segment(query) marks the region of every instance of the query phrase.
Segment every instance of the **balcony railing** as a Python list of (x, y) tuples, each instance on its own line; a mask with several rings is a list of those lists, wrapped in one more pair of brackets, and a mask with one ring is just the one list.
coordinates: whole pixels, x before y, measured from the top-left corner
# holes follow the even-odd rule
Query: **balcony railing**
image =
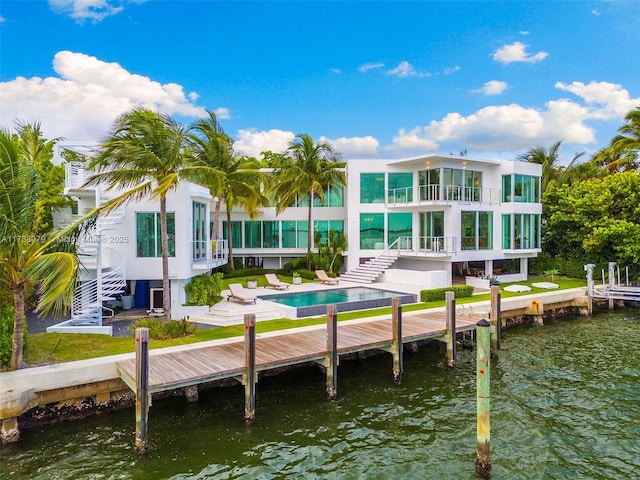
[(219, 239), (211, 242), (198, 240), (192, 242), (192, 266), (200, 268), (210, 268), (228, 263), (228, 241), (225, 239)]
[(397, 249), (399, 254), (405, 256), (409, 255), (424, 256), (447, 256), (457, 253), (457, 237), (433, 236), (419, 236), (415, 237), (405, 236), (400, 236), (393, 244), (393, 249)]
[(413, 187), (407, 187), (391, 189), (387, 190), (386, 202), (387, 206), (393, 206), (416, 205), (427, 203), (447, 203), (451, 202), (472, 203), (483, 203), (496, 204), (501, 202), (501, 189), (495, 188), (474, 187), (450, 185), (443, 186), (439, 185), (421, 185), (418, 189), (417, 199), (414, 194)]
[(76, 189), (80, 189), (86, 182), (90, 178), (90, 174), (86, 171), (84, 167), (84, 163), (80, 162), (70, 162), (65, 165), (65, 188), (68, 190)]

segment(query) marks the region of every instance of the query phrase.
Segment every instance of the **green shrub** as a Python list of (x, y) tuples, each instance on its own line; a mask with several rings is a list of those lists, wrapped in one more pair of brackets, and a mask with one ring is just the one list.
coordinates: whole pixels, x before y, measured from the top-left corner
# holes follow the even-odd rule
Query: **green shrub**
[[(10, 365), (12, 352), (14, 319), (15, 317), (13, 307), (4, 307), (0, 309), (0, 367), (6, 367)], [(26, 351), (27, 345), (27, 336), (26, 317), (23, 338), (23, 351)]]
[(216, 304), (222, 300), (221, 292), (222, 288), (222, 283), (223, 273), (214, 273), (209, 275), (204, 274), (194, 277), (185, 285), (185, 289), (188, 299), (186, 305), (204, 305), (211, 306)]
[(455, 298), (471, 297), (473, 293), (473, 286), (463, 285), (465, 286), (455, 286), (435, 289), (425, 290), (420, 291), (420, 298), (421, 302), (425, 302), (445, 300), (447, 290), (448, 291), (453, 291), (455, 295)]
[(162, 320), (155, 318), (141, 318), (133, 323), (129, 328), (133, 333), (138, 328), (149, 328), (149, 338), (155, 340), (163, 340), (171, 338), (177, 338), (191, 335), (196, 330), (196, 325), (186, 320), (179, 320), (181, 321), (172, 320), (165, 324)]

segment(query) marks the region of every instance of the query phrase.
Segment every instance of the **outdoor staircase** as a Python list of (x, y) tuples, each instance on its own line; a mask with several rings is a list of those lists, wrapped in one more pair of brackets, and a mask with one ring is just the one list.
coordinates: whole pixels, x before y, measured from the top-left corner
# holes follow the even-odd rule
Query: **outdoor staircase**
[(254, 314), (256, 321), (271, 320), (281, 318), (285, 315), (276, 306), (268, 305), (272, 302), (263, 302), (259, 300), (257, 304), (244, 304), (241, 309), (235, 308), (236, 302), (231, 302), (231, 306), (227, 306), (227, 301), (225, 300), (209, 308), (209, 312), (196, 316), (190, 316), (190, 321), (200, 323), (217, 326), (223, 326), (234, 325), (244, 323), (244, 314)]
[(387, 248), (382, 254), (375, 258), (369, 260), (355, 269), (341, 274), (339, 278), (346, 281), (363, 284), (371, 284), (391, 266), (395, 263), (398, 258), (398, 251), (394, 244)]
[(101, 213), (96, 222), (95, 227), (86, 233), (80, 238), (78, 246), (78, 259), (83, 270), (96, 272), (95, 278), (91, 280), (78, 282), (74, 291), (71, 308), (71, 319), (47, 328), (47, 332), (84, 333), (104, 333), (111, 334), (111, 327), (102, 327), (103, 318), (110, 318), (114, 316), (114, 311), (110, 308), (104, 306), (103, 302), (113, 300), (126, 289), (126, 265), (124, 255), (114, 248), (108, 246), (110, 238), (106, 233), (114, 228), (124, 216), (124, 208), (112, 210), (107, 214)]

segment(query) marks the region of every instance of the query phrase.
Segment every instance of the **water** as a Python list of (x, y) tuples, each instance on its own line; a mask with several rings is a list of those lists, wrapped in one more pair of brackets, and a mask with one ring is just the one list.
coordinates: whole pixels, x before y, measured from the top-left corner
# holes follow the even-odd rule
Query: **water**
[(288, 293), (273, 295), (261, 295), (259, 298), (283, 304), (294, 307), (301, 307), (317, 305), (321, 305), (381, 299), (390, 299), (402, 294), (394, 292), (363, 287), (332, 289), (315, 291)]
[[(1, 450), (0, 479), (474, 479), (476, 442), (475, 351), (461, 350), (455, 370), (446, 369), (444, 345), (435, 344), (405, 355), (403, 383), (399, 388), (392, 385), (390, 355), (344, 362), (339, 367), (338, 401), (325, 400), (323, 373), (312, 367), (261, 379), (257, 386), (257, 422), (250, 428), (243, 424), (243, 394), (241, 386), (203, 391), (198, 402), (190, 405), (181, 397), (155, 401), (150, 412), (150, 453), (142, 458), (133, 452), (135, 410), (131, 409), (23, 433), (21, 441)], [(544, 327), (523, 327), (504, 332), (500, 359), (492, 364), (491, 447), (494, 479), (627, 479), (640, 477), (640, 316), (637, 309), (599, 314), (591, 318), (569, 317), (548, 322)]]

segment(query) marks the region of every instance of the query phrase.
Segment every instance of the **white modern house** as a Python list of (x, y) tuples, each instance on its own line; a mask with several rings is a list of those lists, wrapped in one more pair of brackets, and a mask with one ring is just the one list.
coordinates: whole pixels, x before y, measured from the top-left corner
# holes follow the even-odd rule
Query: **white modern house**
[[(183, 305), (186, 301), (184, 286), (191, 278), (227, 263), (227, 242), (231, 242), (234, 254), (247, 267), (279, 268), (292, 259), (306, 256), (309, 228), (320, 235), (320, 242), (326, 242), (330, 231), (344, 233), (348, 246), (341, 278), (358, 283), (371, 283), (378, 280), (437, 288), (463, 283), (486, 287), (486, 276), (495, 276), (504, 281), (526, 280), (529, 260), (540, 252), (541, 190), (541, 166), (527, 162), (498, 160), (481, 160), (464, 157), (431, 155), (398, 160), (364, 159), (348, 160), (346, 164), (347, 187), (332, 185), (326, 190), (324, 206), (317, 200), (313, 204), (312, 226), (308, 221), (308, 206), (304, 197), (277, 216), (275, 206), (264, 207), (258, 219), (253, 220), (240, 208), (232, 210), (229, 224), (223, 204), (218, 227), (221, 238), (211, 242), (213, 200), (207, 188), (185, 181), (167, 197), (170, 245), (169, 263), (172, 317), (177, 318), (200, 313)], [(82, 241), (83, 262), (82, 285), (77, 292), (70, 321), (51, 330), (75, 327), (104, 329), (101, 319), (109, 315), (114, 302), (122, 302), (123, 307), (154, 308), (162, 306), (159, 201), (148, 199), (130, 203), (121, 209), (100, 217), (93, 232)], [(66, 167), (65, 193), (76, 199), (79, 213), (104, 203), (116, 193), (83, 186), (89, 176), (81, 163), (68, 163)]]
[[(67, 331), (101, 333), (110, 333), (110, 327), (102, 326), (102, 319), (111, 316), (116, 305), (126, 308), (162, 308), (162, 263), (159, 201), (155, 199), (143, 199), (126, 205), (107, 214), (100, 213), (94, 229), (80, 239), (81, 283), (74, 296), (70, 320), (49, 328), (48, 331)], [(183, 182), (167, 196), (167, 212), (169, 244), (169, 271), (172, 317), (179, 318), (202, 311), (208, 307), (184, 307), (186, 300), (184, 285), (193, 277), (206, 272), (227, 262), (226, 242), (222, 240), (213, 243), (210, 234), (212, 197), (207, 188), (188, 182)], [(90, 175), (81, 162), (66, 164), (65, 193), (78, 203), (72, 215), (86, 212), (103, 204), (118, 193), (84, 185)]]
[[(347, 189), (331, 186), (325, 194), (325, 205), (314, 202), (312, 231), (321, 233), (321, 241), (326, 241), (328, 230), (343, 232), (347, 238), (346, 271), (341, 277), (355, 282), (370, 283), (378, 279), (436, 287), (449, 286), (455, 283), (477, 283), (482, 276), (495, 276), (504, 281), (526, 280), (529, 259), (540, 253), (541, 166), (527, 162), (494, 160), (478, 160), (462, 157), (432, 155), (398, 160), (363, 159), (346, 161)], [(306, 255), (308, 226), (306, 198), (277, 216), (274, 207), (266, 207), (257, 220), (252, 220), (241, 210), (231, 211), (231, 226), (222, 220), (223, 237), (232, 241), (235, 256), (242, 258), (245, 265), (278, 268), (292, 259)]]

